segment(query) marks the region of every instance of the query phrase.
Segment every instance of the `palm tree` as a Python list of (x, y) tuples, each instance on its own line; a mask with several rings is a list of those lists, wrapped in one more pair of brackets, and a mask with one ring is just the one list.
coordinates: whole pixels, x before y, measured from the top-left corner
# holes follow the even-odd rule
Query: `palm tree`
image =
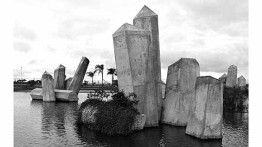
[(107, 75), (112, 75), (112, 83), (113, 85), (114, 75), (116, 75), (116, 69), (114, 68), (110, 68), (108, 69), (107, 70)]
[(96, 64), (94, 73), (98, 72), (98, 74), (102, 73), (102, 88), (103, 86), (103, 75), (104, 65), (102, 63), (101, 65), (97, 65)]
[(93, 84), (93, 79), (95, 72), (90, 71), (90, 72), (85, 73), (90, 77), (92, 78), (92, 86)]

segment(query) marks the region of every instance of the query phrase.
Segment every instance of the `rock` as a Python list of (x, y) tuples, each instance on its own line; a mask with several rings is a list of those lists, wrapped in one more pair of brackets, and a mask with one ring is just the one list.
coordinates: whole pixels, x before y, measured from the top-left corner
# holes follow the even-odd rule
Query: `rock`
[(134, 124), (132, 127), (132, 130), (142, 130), (144, 127), (146, 120), (146, 115), (142, 114), (138, 115), (137, 115), (135, 119)]
[(192, 111), (189, 116), (188, 121), (188, 123), (186, 129), (186, 134), (194, 136), (198, 138), (205, 139), (211, 139), (222, 138), (222, 131), (223, 109), (223, 85), (221, 81), (209, 76), (205, 76), (203, 77), (199, 77), (197, 78), (195, 95), (193, 101)]
[(65, 89), (69, 89), (68, 88), (73, 78), (71, 77), (69, 77), (69, 78), (65, 80)]
[[(74, 93), (70, 90), (66, 90), (54, 89), (55, 95), (56, 100), (59, 101), (70, 101), (68, 102), (78, 101), (78, 97), (77, 94)], [(30, 94), (33, 100), (43, 100), (42, 92), (42, 88), (36, 88), (32, 90)]]
[(42, 88), (36, 88), (32, 90), (30, 94), (30, 96), (31, 96), (33, 100), (43, 100), (42, 92)]
[(49, 73), (45, 71), (42, 76), (42, 91), (43, 101), (50, 102), (57, 100), (55, 99), (54, 86), (54, 82), (53, 78)]
[(245, 86), (246, 86), (246, 78), (245, 80), (244, 76), (241, 75), (238, 79), (237, 82), (238, 80), (238, 86), (242, 87)]
[(75, 93), (78, 94), (80, 90), (82, 82), (83, 82), (84, 77), (86, 73), (87, 68), (89, 64), (89, 60), (85, 57), (82, 57), (82, 58), (75, 73), (73, 78), (67, 89), (67, 90), (71, 90)]
[(66, 79), (65, 72), (65, 68), (64, 66), (60, 64), (55, 70), (54, 73), (54, 85), (55, 89), (65, 89), (65, 77)]
[(227, 76), (228, 74), (226, 81), (226, 86), (228, 87), (232, 87), (236, 86), (237, 82), (237, 66), (233, 65), (232, 65), (228, 68), (228, 72)]
[(196, 79), (200, 74), (200, 69), (199, 64), (196, 59), (186, 58), (182, 58), (176, 62), (168, 67), (167, 80), (166, 85), (165, 98), (163, 104), (162, 119), (162, 123), (164, 123), (179, 126), (186, 126), (187, 124), (189, 112), (191, 111), (192, 105), (192, 100), (194, 97)]
[(219, 77), (219, 80), (224, 84), (226, 84), (227, 75), (224, 73), (223, 75)]
[(162, 108), (162, 89), (161, 70), (160, 55), (159, 38), (158, 19), (158, 15), (146, 6), (143, 6), (143, 7), (136, 16), (133, 20), (133, 25), (139, 28), (150, 31), (151, 44), (151, 48), (149, 50), (150, 57), (151, 55), (153, 59), (153, 68), (152, 72), (154, 73), (154, 78), (151, 80), (155, 80), (154, 81), (157, 86), (156, 92), (158, 100), (157, 102), (158, 104), (158, 114), (159, 118), (157, 119), (161, 120), (160, 119)]
[(157, 87), (153, 69), (153, 57), (150, 51), (151, 42), (150, 35), (150, 31), (145, 30), (126, 23), (119, 28), (113, 35), (114, 46), (115, 58), (117, 71), (118, 83), (118, 87), (121, 91), (122, 88), (126, 94), (134, 92), (136, 94), (139, 101), (137, 105), (137, 108), (139, 112), (146, 115), (147, 117), (145, 125), (147, 127), (154, 126), (158, 126), (158, 106)]

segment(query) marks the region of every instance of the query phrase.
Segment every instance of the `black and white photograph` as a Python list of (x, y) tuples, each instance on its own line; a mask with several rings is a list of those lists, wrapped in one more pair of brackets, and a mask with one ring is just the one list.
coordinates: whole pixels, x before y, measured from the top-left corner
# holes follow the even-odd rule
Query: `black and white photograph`
[[(249, 95), (250, 72), (249, 65), (249, 0), (243, 0), (13, 0), (12, 48), (11, 64), (11, 88), (12, 112), (13, 122), (9, 124), (13, 129), (12, 144), (16, 147), (146, 147), (249, 147), (249, 114), (250, 110)], [(256, 95), (252, 101), (260, 96)], [(9, 61), (4, 60), (5, 64)]]

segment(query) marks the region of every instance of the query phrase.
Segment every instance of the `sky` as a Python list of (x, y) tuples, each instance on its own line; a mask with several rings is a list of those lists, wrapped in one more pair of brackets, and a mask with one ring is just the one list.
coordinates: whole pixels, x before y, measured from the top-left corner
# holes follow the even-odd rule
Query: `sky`
[[(248, 80), (248, 55), (249, 51), (248, 46), (248, 0), (143, 0), (64, 0), (14, 0), (14, 33), (13, 52), (15, 57), (14, 68), (14, 78), (21, 78), (21, 66), (22, 68), (22, 77), (30, 79), (40, 79), (43, 72), (46, 71), (53, 75), (54, 70), (60, 63), (66, 67), (66, 73), (67, 77), (73, 76), (76, 69), (82, 56), (86, 56), (90, 61), (87, 71), (93, 71), (96, 64), (104, 64), (106, 69), (115, 67), (114, 49), (112, 35), (119, 27), (125, 23), (132, 23), (133, 19), (145, 4), (158, 15), (161, 68), (162, 80), (166, 83), (167, 67), (181, 58), (195, 58), (198, 62), (200, 66), (201, 76), (208, 75), (218, 78), (224, 73), (227, 73), (229, 65), (236, 65), (238, 68), (238, 77), (242, 75)], [(111, 82), (111, 75), (104, 76), (106, 81)], [(101, 80), (101, 75), (95, 75), (94, 81)], [(85, 77), (85, 80), (91, 81), (90, 77)]]

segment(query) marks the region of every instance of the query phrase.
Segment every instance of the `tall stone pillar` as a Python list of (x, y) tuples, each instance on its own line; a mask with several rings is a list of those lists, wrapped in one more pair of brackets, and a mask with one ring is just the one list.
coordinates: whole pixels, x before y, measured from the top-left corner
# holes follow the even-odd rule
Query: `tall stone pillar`
[(166, 85), (165, 98), (163, 103), (162, 120), (163, 123), (179, 126), (186, 126), (187, 124), (189, 112), (191, 111), (192, 105), (192, 101), (194, 96), (196, 79), (200, 74), (200, 69), (199, 64), (196, 59), (186, 58), (182, 58), (176, 62), (168, 67), (167, 80)]
[(64, 66), (60, 64), (55, 70), (54, 73), (54, 85), (55, 89), (65, 89), (65, 79), (66, 77), (65, 72), (65, 68)]
[(139, 112), (146, 115), (146, 120), (145, 127), (158, 126), (158, 115), (156, 85), (153, 79), (154, 79), (153, 57), (152, 52), (149, 51), (151, 42), (150, 36), (150, 32), (146, 30), (142, 29), (126, 23), (119, 28), (113, 35), (114, 49), (118, 80), (118, 85), (119, 89), (123, 89), (126, 94), (133, 92), (136, 94), (139, 101), (137, 107)]
[(238, 80), (238, 86), (242, 87), (245, 86), (246, 86), (246, 78), (245, 80), (244, 76), (241, 75), (238, 79), (237, 82)]
[(160, 120), (162, 105), (162, 90), (161, 71), (160, 52), (159, 38), (158, 19), (158, 15), (146, 6), (144, 6), (135, 17), (133, 20), (133, 25), (139, 28), (141, 28), (150, 31), (151, 41), (149, 53), (153, 56), (153, 69), (154, 77), (153, 79), (157, 87), (156, 94), (157, 92), (158, 104), (158, 110), (159, 120)]
[(231, 65), (228, 69), (227, 79), (226, 82), (226, 86), (228, 87), (232, 87), (236, 86), (237, 82), (237, 66), (233, 65)]
[(198, 77), (196, 83), (195, 90), (195, 97), (194, 95), (192, 110), (193, 110), (190, 114), (188, 119), (188, 123), (186, 129), (186, 134), (187, 134), (203, 139), (209, 139), (222, 138), (222, 130), (223, 108), (223, 85), (220, 80), (218, 80), (210, 76), (205, 76), (203, 77)]
[(83, 82), (84, 77), (86, 73), (87, 68), (89, 64), (89, 60), (85, 57), (82, 57), (82, 58), (75, 73), (73, 78), (67, 89), (67, 90), (71, 90), (75, 93), (78, 94), (80, 90), (82, 82)]
[(42, 91), (43, 101), (48, 102), (56, 101), (54, 89), (54, 82), (53, 78), (49, 73), (45, 71), (42, 76)]

